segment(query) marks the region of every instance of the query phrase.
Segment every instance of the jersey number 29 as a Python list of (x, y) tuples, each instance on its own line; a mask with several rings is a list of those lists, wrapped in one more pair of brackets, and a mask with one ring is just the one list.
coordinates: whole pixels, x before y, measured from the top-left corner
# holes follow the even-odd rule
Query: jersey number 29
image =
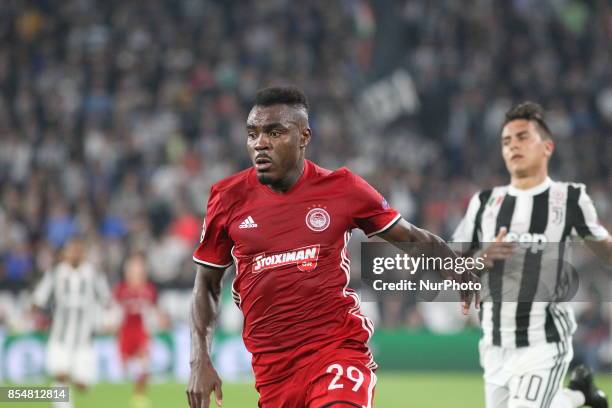
[[(340, 389), (344, 388), (344, 384), (339, 383), (340, 378), (344, 375), (344, 371), (343, 367), (339, 364), (332, 364), (327, 368), (326, 372), (331, 373), (335, 372), (335, 376), (330, 383), (328, 387), (329, 390)], [(364, 382), (364, 376), (362, 372), (357, 368), (352, 366), (348, 366), (346, 372), (346, 377), (355, 384), (352, 387), (352, 391), (357, 391)]]

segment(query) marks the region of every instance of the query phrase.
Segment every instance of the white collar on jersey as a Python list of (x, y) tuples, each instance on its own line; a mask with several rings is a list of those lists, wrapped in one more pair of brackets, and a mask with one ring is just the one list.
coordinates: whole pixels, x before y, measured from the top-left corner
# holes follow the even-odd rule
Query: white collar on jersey
[(551, 186), (552, 182), (551, 178), (547, 177), (543, 182), (535, 186), (528, 189), (519, 189), (511, 185), (508, 186), (508, 193), (515, 196), (528, 195), (530, 196), (539, 194), (543, 192)]

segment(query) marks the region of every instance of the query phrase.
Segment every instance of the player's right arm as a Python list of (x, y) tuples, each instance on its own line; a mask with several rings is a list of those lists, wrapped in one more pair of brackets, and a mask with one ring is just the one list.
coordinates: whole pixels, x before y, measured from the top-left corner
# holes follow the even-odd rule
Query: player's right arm
[(191, 370), (187, 393), (190, 408), (208, 408), (210, 404), (210, 394), (214, 392), (217, 405), (221, 407), (222, 394), (221, 387), (222, 383), (220, 378), (212, 364), (210, 353), (214, 329), (218, 314), (221, 291), (221, 281), (224, 270), (210, 267), (198, 266), (193, 291), (190, 317), (191, 327), (191, 355), (190, 362)]
[(198, 264), (193, 292), (190, 317), (191, 325), (191, 357), (190, 362), (191, 368), (187, 394), (190, 408), (208, 408), (210, 404), (210, 394), (214, 392), (217, 405), (221, 406), (221, 381), (212, 363), (210, 354), (214, 329), (219, 310), (221, 293), (221, 283), (224, 271), (231, 263), (231, 251), (233, 243), (228, 233), (228, 205), (223, 205), (220, 191), (213, 186), (208, 202), (206, 215), (200, 243), (193, 254), (193, 260)]
[(466, 246), (461, 252), (465, 256), (483, 257), (485, 265), (489, 268), (493, 267), (493, 262), (497, 260), (504, 260), (512, 256), (514, 249), (514, 244), (509, 242), (505, 242), (504, 239), (508, 231), (506, 227), (502, 227), (496, 232), (496, 236), (494, 242), (488, 243), (483, 248), (483, 243), (479, 233), (477, 224), (481, 222), (482, 212), (486, 203), (490, 196), (490, 190), (476, 193), (471, 199), (465, 214), (452, 236), (452, 242), (466, 244)]

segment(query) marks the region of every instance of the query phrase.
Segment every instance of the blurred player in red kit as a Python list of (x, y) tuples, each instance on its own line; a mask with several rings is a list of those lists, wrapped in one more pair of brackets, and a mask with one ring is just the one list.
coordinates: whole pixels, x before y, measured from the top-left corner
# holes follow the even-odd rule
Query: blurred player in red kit
[[(210, 351), (214, 326), (218, 312), (223, 272), (234, 261), (237, 276), (232, 285), (233, 299), (244, 315), (243, 340), (251, 354), (260, 408), (371, 407), (376, 383), (375, 364), (367, 345), (374, 326), (361, 312), (357, 294), (349, 288), (350, 263), (346, 247), (353, 228), (360, 228), (369, 236), (377, 235), (391, 242), (438, 243), (445, 256), (456, 256), (440, 238), (407, 222), (364, 180), (344, 167), (331, 172), (305, 159), (305, 150), (311, 139), (306, 98), (300, 90), (289, 88), (265, 88), (257, 93), (255, 103), (247, 119), (245, 137), (252, 167), (217, 183), (211, 189), (201, 241), (193, 257), (198, 266), (194, 288), (191, 316), (192, 331), (191, 372), (187, 392), (190, 408), (209, 407), (211, 392), (215, 394), (217, 405), (221, 404), (221, 381), (211, 362)], [(444, 277), (464, 281), (474, 279), (471, 273), (459, 275), (449, 271)], [(463, 293), (464, 312), (468, 312), (472, 293)]]
[(145, 259), (142, 253), (134, 253), (127, 258), (124, 265), (124, 280), (116, 285), (113, 291), (116, 301), (121, 305), (123, 312), (123, 317), (118, 336), (120, 354), (126, 371), (135, 382), (134, 391), (131, 403), (134, 408), (142, 408), (149, 407), (150, 403), (145, 395), (148, 376), (149, 354), (149, 335), (145, 322), (147, 313), (159, 313), (156, 307), (157, 293), (154, 285), (147, 280)]

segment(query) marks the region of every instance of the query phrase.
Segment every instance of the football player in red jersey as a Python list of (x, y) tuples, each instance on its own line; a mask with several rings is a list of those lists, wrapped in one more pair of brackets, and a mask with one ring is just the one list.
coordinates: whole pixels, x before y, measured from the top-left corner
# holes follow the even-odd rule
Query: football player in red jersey
[(115, 299), (122, 307), (123, 317), (118, 336), (119, 351), (126, 371), (135, 382), (131, 405), (135, 408), (144, 408), (149, 407), (150, 403), (146, 397), (145, 393), (148, 375), (149, 351), (149, 335), (145, 323), (145, 313), (154, 313), (163, 320), (161, 313), (157, 310), (156, 303), (157, 293), (154, 285), (147, 280), (146, 263), (143, 253), (133, 253), (126, 260), (124, 266), (124, 280), (116, 285), (113, 291)]
[[(312, 137), (308, 122), (308, 104), (302, 92), (294, 88), (268, 88), (258, 92), (246, 125), (246, 143), (254, 166), (215, 184), (211, 189), (201, 242), (192, 256), (198, 265), (194, 288), (191, 315), (192, 332), (191, 371), (187, 394), (190, 408), (210, 407), (210, 395), (214, 392), (217, 405), (222, 403), (221, 381), (211, 362), (210, 351), (214, 326), (218, 311), (223, 272), (233, 261), (237, 275), (232, 285), (233, 299), (244, 314), (243, 340), (252, 357), (252, 364), (261, 408), (372, 407), (376, 365), (366, 344), (373, 332), (373, 324), (360, 312), (358, 295), (348, 287), (350, 262), (346, 248), (352, 228), (362, 229), (369, 237), (377, 235), (391, 242), (439, 243), (445, 256), (456, 256), (440, 238), (405, 221), (372, 186), (346, 168), (330, 171), (305, 159), (305, 150)], [(458, 274), (445, 272), (446, 278), (464, 281), (474, 279), (471, 273)], [(462, 297), (464, 313), (469, 311), (472, 292), (465, 292)]]

